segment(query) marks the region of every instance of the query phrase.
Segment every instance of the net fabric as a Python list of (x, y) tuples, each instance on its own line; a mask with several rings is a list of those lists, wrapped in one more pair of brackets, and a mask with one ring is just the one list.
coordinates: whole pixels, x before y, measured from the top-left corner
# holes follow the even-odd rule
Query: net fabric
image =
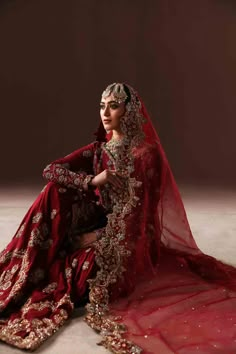
[[(134, 89), (130, 86), (126, 84), (131, 92), (131, 107), (123, 120), (123, 130), (131, 135), (130, 144), (136, 139), (137, 135), (142, 136), (142, 141), (138, 140), (138, 143), (132, 148), (131, 153), (134, 159), (134, 169), (130, 177), (141, 178), (143, 189), (136, 192), (139, 200), (138, 206), (126, 218), (126, 233), (132, 235), (139, 232), (128, 231), (135, 227), (135, 224), (140, 227), (141, 222), (135, 223), (141, 215), (145, 221), (143, 237), (147, 242), (148, 225), (154, 224), (156, 232), (152, 237), (158, 246), (158, 253), (160, 253), (160, 247), (167, 250), (172, 254), (185, 257), (184, 259), (194, 271), (202, 273), (201, 275), (221, 283), (225, 283), (235, 290), (235, 268), (225, 264), (203, 253), (198, 247), (193, 237), (181, 196), (159, 137), (153, 125), (150, 117), (142, 100)], [(106, 134), (101, 122), (97, 136), (97, 140), (104, 141), (109, 141), (112, 137), (112, 133)], [(128, 121), (133, 119), (143, 123), (140, 127), (141, 133), (136, 130), (132, 129), (134, 124)], [(143, 260), (142, 253), (139, 257)], [(134, 101), (139, 103), (134, 105)], [(140, 247), (137, 243), (135, 247)]]
[[(138, 353), (142, 349), (142, 353), (177, 353), (181, 354), (202, 353), (234, 353), (236, 349), (236, 269), (205, 254), (198, 248), (191, 231), (183, 203), (176, 183), (158, 135), (154, 128), (144, 104), (133, 89), (129, 87), (136, 101), (139, 101), (138, 112), (132, 113), (132, 119), (142, 116), (141, 134), (144, 138), (130, 143), (131, 149), (125, 153), (131, 153), (133, 160), (133, 170), (129, 177), (141, 182), (141, 187), (134, 189), (138, 202), (129, 214), (124, 217), (126, 236), (124, 243), (130, 250), (130, 256), (122, 260), (125, 271), (115, 284), (110, 287), (110, 305), (111, 313), (115, 316), (120, 316), (121, 320), (127, 327), (127, 331), (123, 337), (139, 346), (127, 349), (124, 342), (122, 350), (120, 341), (114, 348), (106, 337), (104, 341), (105, 345), (115, 353)], [(104, 141), (105, 134), (100, 124), (99, 133), (96, 138)], [(127, 122), (126, 131), (130, 126), (128, 120), (131, 116), (127, 113), (122, 123)], [(111, 134), (107, 134), (106, 141), (111, 140)], [(115, 340), (111, 334), (111, 339)]]

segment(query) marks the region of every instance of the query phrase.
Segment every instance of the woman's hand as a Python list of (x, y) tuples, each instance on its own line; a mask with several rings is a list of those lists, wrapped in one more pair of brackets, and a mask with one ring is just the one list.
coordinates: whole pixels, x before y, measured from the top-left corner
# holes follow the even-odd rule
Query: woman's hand
[(114, 187), (118, 188), (122, 188), (124, 185), (122, 179), (115, 170), (110, 170), (106, 169), (97, 175), (91, 180), (90, 184), (97, 187), (103, 185), (107, 183), (111, 183)]
[(81, 248), (85, 248), (90, 246), (91, 244), (97, 240), (97, 237), (95, 232), (88, 232), (90, 233), (85, 233), (78, 236), (74, 238), (73, 247), (74, 248), (76, 249)]

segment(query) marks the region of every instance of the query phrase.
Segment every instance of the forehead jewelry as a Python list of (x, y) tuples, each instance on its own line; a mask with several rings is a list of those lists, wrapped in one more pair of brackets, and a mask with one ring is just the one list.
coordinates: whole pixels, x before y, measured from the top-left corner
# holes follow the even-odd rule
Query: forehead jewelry
[(120, 103), (125, 102), (128, 96), (127, 95), (124, 89), (124, 84), (114, 83), (110, 85), (103, 91), (102, 96), (103, 98), (108, 96), (111, 94), (113, 94), (114, 97), (116, 102), (120, 104)]

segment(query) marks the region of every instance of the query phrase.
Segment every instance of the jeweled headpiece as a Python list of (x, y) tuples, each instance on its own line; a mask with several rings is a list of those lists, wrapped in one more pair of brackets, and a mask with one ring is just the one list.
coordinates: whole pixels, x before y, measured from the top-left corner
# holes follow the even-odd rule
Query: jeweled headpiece
[(120, 103), (125, 102), (125, 114), (121, 117), (120, 122), (120, 127), (126, 138), (126, 141), (133, 141), (130, 145), (134, 146), (134, 145), (139, 143), (139, 141), (143, 139), (144, 135), (143, 131), (142, 126), (145, 122), (144, 116), (141, 111), (141, 102), (137, 93), (131, 86), (125, 83), (113, 83), (108, 86), (102, 93), (102, 98), (106, 98), (112, 94), (116, 102)]
[(122, 83), (114, 83), (112, 84), (111, 84), (103, 91), (102, 96), (104, 98), (108, 96), (112, 93), (115, 99), (119, 104), (124, 102), (126, 101), (128, 97), (125, 91), (124, 86)]

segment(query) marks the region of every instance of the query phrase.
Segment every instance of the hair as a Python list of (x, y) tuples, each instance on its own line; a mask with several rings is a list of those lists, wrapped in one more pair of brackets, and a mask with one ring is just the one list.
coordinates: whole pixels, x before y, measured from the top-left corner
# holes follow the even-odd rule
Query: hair
[(126, 100), (125, 101), (125, 106), (129, 101), (130, 103), (131, 98), (131, 94), (129, 89), (127, 85), (125, 84), (123, 84), (124, 90), (127, 96)]

